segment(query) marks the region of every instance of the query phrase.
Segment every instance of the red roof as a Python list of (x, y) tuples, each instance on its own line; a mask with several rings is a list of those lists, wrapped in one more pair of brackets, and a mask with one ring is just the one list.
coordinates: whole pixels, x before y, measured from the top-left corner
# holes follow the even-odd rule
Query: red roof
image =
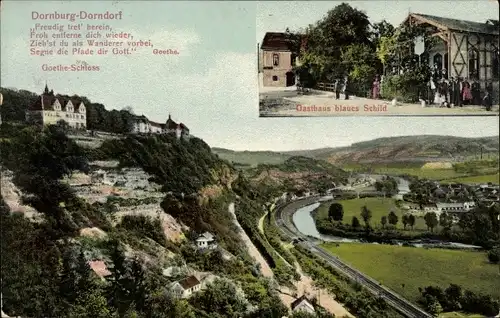
[(98, 276), (103, 277), (111, 275), (111, 273), (107, 268), (105, 263), (101, 260), (96, 260), (94, 261), (89, 261), (88, 263), (91, 268)]
[(289, 42), (285, 33), (281, 32), (267, 32), (265, 35), (261, 45), (261, 49), (266, 50), (275, 50), (290, 51), (290, 47)]

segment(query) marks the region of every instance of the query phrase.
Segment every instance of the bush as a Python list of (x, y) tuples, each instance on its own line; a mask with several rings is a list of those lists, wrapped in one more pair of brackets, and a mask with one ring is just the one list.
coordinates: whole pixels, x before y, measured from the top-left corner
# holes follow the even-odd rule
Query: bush
[(488, 259), (491, 263), (496, 264), (498, 264), (500, 261), (500, 248), (497, 248), (490, 250), (487, 255), (488, 255)]

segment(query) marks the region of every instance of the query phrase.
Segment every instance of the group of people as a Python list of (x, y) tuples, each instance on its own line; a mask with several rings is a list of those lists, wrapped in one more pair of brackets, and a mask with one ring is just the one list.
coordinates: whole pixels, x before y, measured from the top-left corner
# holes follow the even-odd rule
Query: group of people
[(471, 82), (469, 79), (457, 78), (452, 77), (448, 80), (445, 69), (438, 73), (435, 68), (427, 85), (428, 89), (427, 100), (428, 104), (438, 105), (441, 107), (461, 107), (465, 105), (480, 105), (485, 106), (487, 110), (491, 110), (493, 101), (492, 98), (493, 88), (491, 83), (487, 84), (484, 92), (484, 96), (481, 96), (481, 86), (476, 77)]

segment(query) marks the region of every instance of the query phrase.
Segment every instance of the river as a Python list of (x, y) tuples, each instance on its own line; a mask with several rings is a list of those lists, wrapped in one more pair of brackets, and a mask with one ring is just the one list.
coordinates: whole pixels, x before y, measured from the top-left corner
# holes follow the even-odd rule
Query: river
[[(321, 203), (317, 202), (301, 208), (294, 213), (292, 218), (295, 226), (302, 234), (317, 238), (323, 241), (334, 242), (359, 242), (359, 240), (339, 237), (321, 234), (317, 229), (313, 218), (310, 213), (318, 207)], [(442, 242), (444, 243), (425, 244), (425, 246), (433, 245), (437, 247), (443, 247), (467, 249), (477, 249), (482, 247), (452, 242)], [(409, 192), (409, 183), (407, 180), (400, 178), (396, 178), (398, 185), (399, 195)], [(421, 242), (412, 242), (412, 245), (416, 247), (425, 247)], [(330, 199), (333, 197), (325, 197), (318, 200), (325, 200)], [(382, 177), (377, 175), (370, 175), (371, 177), (376, 178)]]

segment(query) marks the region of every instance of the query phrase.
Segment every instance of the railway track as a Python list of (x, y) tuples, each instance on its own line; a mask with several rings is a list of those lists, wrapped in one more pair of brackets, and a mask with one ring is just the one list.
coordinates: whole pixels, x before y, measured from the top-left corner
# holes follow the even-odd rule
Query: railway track
[(275, 216), (276, 224), (282, 231), (285, 235), (291, 239), (297, 238), (301, 240), (303, 245), (309, 249), (345, 275), (363, 286), (373, 294), (386, 300), (386, 302), (396, 310), (408, 318), (432, 318), (433, 316), (399, 295), (385, 287), (380, 283), (328, 253), (323, 249), (315, 245), (312, 239), (301, 233), (291, 224), (288, 216), (283, 214), (283, 210), (287, 209), (287, 204), (276, 208)]

